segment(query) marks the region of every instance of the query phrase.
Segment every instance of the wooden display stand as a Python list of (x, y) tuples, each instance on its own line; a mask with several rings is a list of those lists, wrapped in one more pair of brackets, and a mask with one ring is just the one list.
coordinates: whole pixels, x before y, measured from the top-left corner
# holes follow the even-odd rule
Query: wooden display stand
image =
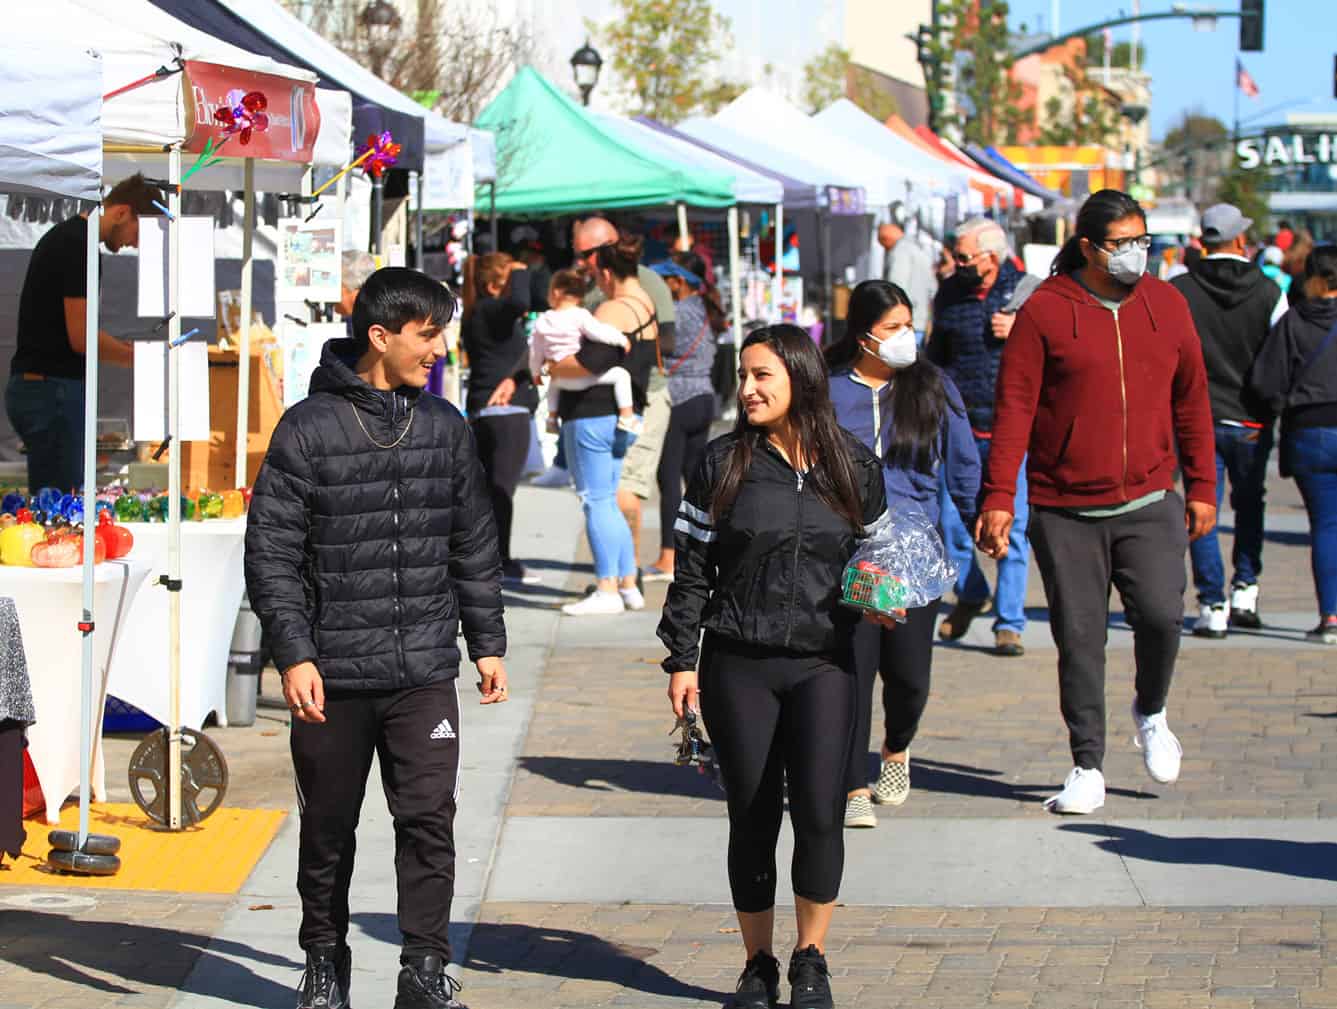
[(254, 483), (274, 429), (282, 412), (282, 355), (268, 330), (254, 325), (251, 333), (246, 475), (240, 483), (236, 480), (236, 437), (239, 352), (235, 349), (209, 348), (208, 355), (211, 432), (209, 442), (188, 442), (184, 444), (182, 459), (182, 487), (189, 491), (201, 488), (217, 491)]

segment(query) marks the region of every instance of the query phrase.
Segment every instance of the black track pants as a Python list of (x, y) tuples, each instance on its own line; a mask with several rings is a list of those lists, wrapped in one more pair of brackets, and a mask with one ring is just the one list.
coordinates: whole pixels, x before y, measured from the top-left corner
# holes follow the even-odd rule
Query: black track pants
[(1182, 497), (1172, 491), (1162, 501), (1111, 518), (1084, 518), (1051, 507), (1032, 510), (1029, 533), (1049, 604), (1051, 629), (1057, 647), (1061, 710), (1069, 731), (1070, 744), (1075, 766), (1102, 769), (1106, 738), (1105, 675), (1108, 612), (1111, 585), (1119, 591), (1134, 637), (1135, 687), (1138, 709), (1147, 716), (1164, 710), (1182, 634), (1183, 597), (1187, 581), (1184, 560), (1188, 545)]
[(710, 429), (714, 416), (715, 401), (713, 395), (705, 393), (673, 405), (657, 474), (660, 495), (661, 545), (666, 551), (674, 548), (674, 527), (682, 497), (684, 481), (691, 479), (700, 467), (709, 438)]
[(438, 953), (449, 960), (448, 932), (455, 876), (454, 820), (458, 786), (460, 732), (457, 681), (453, 679), (400, 691), (327, 695), (323, 725), (293, 720), (290, 740), (301, 810), (298, 884), (304, 914), (298, 938), (302, 947), (345, 942), (349, 921), (349, 886), (354, 868), (355, 834), (373, 754), (379, 759), (383, 787), (394, 822), (399, 924), (405, 956)]
[(884, 733), (883, 744), (890, 753), (900, 753), (908, 749), (915, 736), (929, 697), (934, 634), (938, 600), (927, 605), (908, 610), (906, 623), (889, 630), (862, 620), (856, 628), (854, 636), (854, 659), (858, 685), (858, 708), (854, 730), (852, 754), (846, 779), (846, 792), (867, 789), (869, 781), (867, 746), (871, 731), (874, 688), (880, 671), (883, 684)]
[(529, 451), (531, 417), (527, 414), (516, 413), (474, 418), (472, 424), (480, 460), (486, 476), (489, 495), (497, 527), (498, 539), (503, 562), (511, 560), (510, 546), (514, 507), (513, 498), (521, 477)]
[(836, 900), (844, 862), (843, 821), (845, 798), (844, 783), (855, 710), (855, 680), (849, 659), (837, 662), (826, 656), (801, 656), (744, 645), (707, 635), (700, 668), (701, 705), (706, 727), (719, 759), (727, 795), (730, 823), (728, 870), (735, 909), (744, 912), (762, 912), (774, 906), (776, 886), (776, 846), (782, 822), (785, 780), (795, 841), (792, 874), (795, 895), (821, 904)]

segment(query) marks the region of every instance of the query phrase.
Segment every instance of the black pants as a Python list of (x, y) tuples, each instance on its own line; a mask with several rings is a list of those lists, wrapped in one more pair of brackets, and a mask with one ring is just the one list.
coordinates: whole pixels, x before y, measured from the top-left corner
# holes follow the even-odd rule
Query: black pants
[(510, 545), (514, 508), (513, 500), (529, 451), (531, 417), (527, 414), (517, 413), (473, 418), (472, 423), (481, 463), (485, 473), (497, 528), (498, 540), (503, 562), (511, 561)]
[(854, 660), (857, 679), (857, 709), (851, 758), (846, 779), (846, 792), (868, 788), (867, 744), (870, 738), (874, 687), (880, 670), (883, 684), (884, 731), (883, 744), (890, 753), (906, 752), (915, 736), (929, 697), (933, 639), (938, 604), (936, 600), (926, 606), (910, 609), (904, 624), (889, 630), (861, 620), (854, 633)]
[(731, 344), (718, 344), (712, 366), (712, 384), (719, 399), (726, 410), (736, 395), (738, 384), (738, 357), (736, 345)]
[(1187, 579), (1184, 560), (1188, 544), (1182, 498), (1171, 492), (1162, 501), (1113, 518), (1082, 518), (1064, 510), (1040, 507), (1032, 509), (1029, 532), (1049, 603), (1051, 630), (1057, 646), (1061, 712), (1067, 724), (1075, 766), (1101, 770), (1105, 750), (1105, 650), (1111, 585), (1119, 591), (1127, 620), (1134, 632), (1135, 684), (1138, 711), (1148, 716), (1164, 709), (1180, 644)]
[(438, 953), (449, 959), (448, 933), (455, 876), (454, 824), (461, 748), (457, 680), (451, 679), (400, 691), (326, 695), (325, 724), (293, 721), (290, 741), (301, 811), (298, 883), (304, 913), (298, 938), (302, 947), (345, 943), (349, 921), (349, 888), (354, 866), (355, 834), (373, 754), (379, 759), (383, 787), (394, 822), (399, 926), (404, 938), (404, 956)]
[(728, 870), (735, 909), (744, 912), (762, 912), (774, 906), (776, 886), (775, 851), (782, 820), (786, 779), (794, 838), (792, 874), (795, 895), (821, 904), (836, 900), (844, 863), (843, 818), (845, 795), (843, 787), (855, 707), (852, 659), (838, 662), (824, 656), (800, 656), (733, 642), (707, 635), (700, 672), (702, 715), (718, 756), (726, 790), (730, 823)]
[(674, 527), (683, 492), (684, 480), (690, 480), (700, 466), (709, 437), (710, 427), (714, 417), (715, 398), (707, 392), (672, 406), (669, 425), (664, 442), (657, 475), (660, 497), (661, 547), (667, 551), (674, 548)]

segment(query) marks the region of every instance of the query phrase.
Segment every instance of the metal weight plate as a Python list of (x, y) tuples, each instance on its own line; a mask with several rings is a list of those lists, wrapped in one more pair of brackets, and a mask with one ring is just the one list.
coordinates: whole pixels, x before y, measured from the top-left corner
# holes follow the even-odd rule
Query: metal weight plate
[(62, 872), (96, 876), (110, 876), (118, 872), (121, 865), (119, 857), (113, 854), (94, 854), (78, 851), (51, 850), (47, 857), (47, 864), (52, 868)]
[[(118, 853), (121, 841), (117, 836), (89, 834), (81, 851), (88, 854), (99, 855), (114, 855)], [(78, 832), (69, 830), (51, 830), (48, 835), (48, 842), (53, 850), (70, 852), (79, 851)]]
[[(181, 731), (181, 821), (183, 826), (194, 825), (211, 815), (221, 804), (228, 785), (228, 768), (222, 750), (205, 734), (184, 727)], [(168, 797), (166, 785), (168, 772), (168, 729), (164, 727), (145, 737), (132, 754), (129, 766), (129, 784), (132, 797), (141, 810), (157, 823), (166, 824), (168, 820)]]

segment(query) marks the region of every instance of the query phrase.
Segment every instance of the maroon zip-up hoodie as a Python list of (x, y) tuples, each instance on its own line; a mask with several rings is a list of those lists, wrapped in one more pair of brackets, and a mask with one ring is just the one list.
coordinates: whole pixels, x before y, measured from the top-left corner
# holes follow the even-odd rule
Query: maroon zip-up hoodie
[(1046, 279), (1023, 306), (1003, 351), (996, 390), (995, 421), (980, 510), (1014, 511), (1017, 469), (1028, 452), (1029, 501), (1034, 505), (1081, 509), (1115, 506), (1173, 486), (1176, 467), (1182, 465), (1187, 500), (1216, 505), (1216, 479), (1214, 431), (1200, 341), (1184, 297), (1170, 284), (1145, 275), (1116, 312), (1103, 306), (1071, 276)]

